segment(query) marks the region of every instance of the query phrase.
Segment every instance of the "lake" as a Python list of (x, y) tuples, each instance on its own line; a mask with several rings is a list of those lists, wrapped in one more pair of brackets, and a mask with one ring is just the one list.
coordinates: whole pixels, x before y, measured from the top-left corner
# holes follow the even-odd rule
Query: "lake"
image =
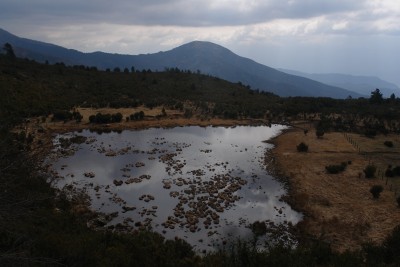
[[(179, 127), (167, 129), (155, 128), (143, 130), (125, 130), (121, 132), (98, 133), (87, 130), (71, 133), (57, 135), (54, 139), (56, 157), (48, 157), (52, 167), (58, 178), (52, 179), (52, 185), (60, 189), (73, 188), (82, 191), (90, 197), (91, 209), (106, 214), (104, 221), (95, 222), (111, 229), (129, 231), (137, 229), (151, 229), (162, 234), (167, 238), (181, 237), (199, 251), (215, 249), (239, 238), (244, 239), (252, 238), (253, 233), (249, 226), (256, 221), (277, 226), (296, 224), (303, 217), (280, 199), (286, 192), (284, 187), (280, 182), (269, 175), (264, 164), (266, 150), (273, 148), (271, 144), (263, 142), (279, 134), (288, 127), (280, 125), (269, 126), (208, 127)], [(269, 237), (263, 234), (261, 240)]]

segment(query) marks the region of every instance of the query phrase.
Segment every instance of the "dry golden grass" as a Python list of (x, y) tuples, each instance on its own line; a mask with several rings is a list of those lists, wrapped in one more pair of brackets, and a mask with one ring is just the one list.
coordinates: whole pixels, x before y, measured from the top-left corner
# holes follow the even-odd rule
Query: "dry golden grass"
[[(305, 220), (300, 225), (301, 229), (312, 236), (321, 238), (331, 243), (333, 248), (339, 251), (352, 250), (360, 248), (361, 244), (370, 241), (378, 243), (382, 241), (400, 221), (400, 211), (395, 200), (395, 192), (390, 190), (390, 185), (385, 185), (385, 181), (379, 178), (371, 179), (364, 179), (363, 170), (370, 161), (378, 161), (382, 163), (385, 159), (382, 155), (389, 151), (390, 156), (400, 158), (399, 150), (394, 153), (383, 145), (384, 140), (389, 140), (391, 136), (382, 136), (372, 139), (352, 135), (352, 139), (356, 139), (371, 152), (368, 158), (360, 154), (357, 148), (349, 142), (342, 133), (326, 133), (321, 140), (315, 137), (315, 130), (311, 129), (306, 137), (301, 129), (292, 129), (274, 140), (276, 146), (273, 152), (276, 160), (278, 169), (285, 175), (289, 177), (291, 184), (291, 200), (295, 206), (306, 213)], [(325, 166), (338, 163), (350, 161), (352, 162), (342, 174), (326, 174)], [(380, 184), (384, 186), (384, 190), (378, 200), (371, 198), (370, 187), (375, 184)], [(309, 145), (309, 153), (298, 153), (296, 147), (301, 141)]]
[[(166, 116), (162, 116), (162, 107), (158, 107), (151, 109), (142, 106), (135, 108), (103, 108), (99, 109), (89, 108), (76, 108), (75, 110), (80, 112), (83, 117), (82, 121), (78, 123), (74, 121), (63, 122), (59, 121), (55, 122), (51, 121), (51, 117), (47, 118), (45, 122), (41, 122), (40, 118), (32, 118), (30, 124), (21, 127), (26, 127), (33, 131), (39, 127), (45, 129), (45, 133), (60, 132), (65, 132), (84, 129), (110, 129), (114, 130), (137, 129), (144, 129), (154, 127), (166, 127), (189, 126), (193, 125), (200, 126), (225, 126), (265, 124), (265, 120), (253, 119), (238, 119), (234, 120), (230, 119), (212, 118), (196, 113), (191, 118), (185, 118), (183, 112), (178, 110), (173, 110), (165, 109)], [(120, 123), (100, 124), (93, 124), (89, 123), (89, 117), (98, 113), (109, 114), (114, 114), (119, 112), (123, 115), (123, 119)], [(146, 114), (144, 120), (134, 121), (126, 121), (125, 117), (129, 117), (132, 113), (142, 111)]]

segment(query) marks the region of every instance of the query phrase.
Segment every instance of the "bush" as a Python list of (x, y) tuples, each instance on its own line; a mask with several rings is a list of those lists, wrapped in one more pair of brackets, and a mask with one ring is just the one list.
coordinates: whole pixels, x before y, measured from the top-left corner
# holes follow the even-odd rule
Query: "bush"
[(365, 131), (365, 136), (369, 138), (374, 138), (377, 134), (376, 130), (372, 129), (369, 129)]
[(185, 109), (184, 116), (186, 118), (191, 118), (193, 115), (193, 113), (191, 109)]
[(379, 199), (380, 194), (383, 190), (383, 187), (380, 185), (374, 185), (370, 188), (370, 192), (373, 196), (373, 197), (377, 199), (378, 197)]
[(307, 145), (303, 142), (301, 142), (297, 147), (297, 151), (300, 152), (308, 152), (308, 145)]
[(388, 167), (385, 172), (385, 177), (394, 177), (394, 173), (392, 169)]
[(72, 113), (72, 117), (77, 121), (75, 122), (79, 122), (78, 123), (82, 121), (83, 117), (79, 112), (76, 111)]
[(119, 113), (113, 114), (112, 115), (112, 122), (121, 122), (123, 117), (123, 116), (122, 114), (118, 112)]
[(74, 115), (70, 112), (65, 110), (58, 110), (54, 112), (53, 116), (53, 120), (64, 121), (70, 120), (73, 116)]
[(339, 165), (329, 165), (325, 167), (326, 171), (331, 174), (337, 174), (344, 171), (346, 169), (347, 165), (347, 163), (345, 162), (343, 162)]
[(325, 132), (323, 132), (325, 131), (321, 129), (317, 129), (316, 132), (317, 139), (318, 138), (322, 138)]
[(256, 221), (251, 225), (251, 229), (254, 235), (257, 236), (265, 235), (267, 232), (267, 228), (265, 222)]
[(90, 123), (94, 123), (103, 124), (110, 123), (121, 122), (123, 117), (121, 113), (112, 114), (108, 114), (96, 113), (98, 114), (89, 116), (89, 119)]
[(393, 175), (396, 176), (400, 176), (400, 166), (397, 166), (393, 168)]
[(369, 164), (371, 165), (367, 165), (365, 169), (363, 171), (365, 175), (366, 178), (371, 178), (375, 177), (376, 167), (376, 166)]
[(130, 120), (143, 120), (145, 115), (143, 111), (138, 111), (140, 112), (137, 112), (133, 114), (130, 115)]
[(391, 141), (385, 141), (384, 144), (385, 146), (390, 147), (390, 148), (394, 146), (393, 142)]

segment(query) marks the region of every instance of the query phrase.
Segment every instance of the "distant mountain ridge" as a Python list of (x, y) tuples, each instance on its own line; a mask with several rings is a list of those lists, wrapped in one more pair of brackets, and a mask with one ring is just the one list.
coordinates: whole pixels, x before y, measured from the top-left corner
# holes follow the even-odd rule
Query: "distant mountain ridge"
[(352, 91), (356, 92), (363, 95), (369, 95), (374, 89), (379, 88), (384, 97), (388, 97), (392, 94), (395, 94), (396, 96), (400, 96), (400, 89), (397, 85), (383, 80), (377, 77), (369, 76), (363, 76), (351, 75), (335, 73), (306, 73), (292, 70), (282, 69), (278, 69), (289, 74), (295, 75), (307, 78), (324, 83), (330, 85), (340, 87)]
[(68, 65), (78, 65), (95, 66), (102, 69), (118, 67), (123, 68), (149, 69), (162, 71), (166, 68), (178, 68), (184, 70), (198, 71), (233, 82), (241, 82), (246, 85), (250, 85), (254, 89), (272, 92), (281, 96), (299, 96), (345, 98), (349, 96), (356, 97), (363, 96), (358, 93), (335, 86), (329, 85), (303, 77), (288, 74), (261, 64), (250, 59), (238, 56), (226, 48), (210, 42), (194, 41), (175, 48), (169, 51), (143, 55), (126, 55), (105, 53), (101, 52), (85, 53), (51, 44), (18, 37), (0, 29), (0, 45), (8, 42), (13, 46), (17, 56), (36, 60), (42, 62), (46, 60), (50, 63), (63, 62)]

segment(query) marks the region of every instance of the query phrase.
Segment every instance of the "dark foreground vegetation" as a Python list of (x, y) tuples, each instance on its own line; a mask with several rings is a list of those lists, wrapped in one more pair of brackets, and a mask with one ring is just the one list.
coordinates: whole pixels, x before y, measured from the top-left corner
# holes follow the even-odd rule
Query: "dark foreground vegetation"
[[(234, 84), (212, 77), (174, 69), (156, 73), (146, 71), (132, 72), (105, 72), (82, 66), (68, 67), (63, 64), (47, 65), (14, 58), (8, 54), (0, 57), (0, 266), (400, 266), (400, 228), (396, 228), (380, 247), (366, 243), (362, 250), (339, 254), (332, 251), (329, 245), (318, 240), (300, 239), (299, 247), (291, 248), (281, 244), (270, 246), (261, 251), (254, 247), (253, 242), (238, 241), (233, 244), (228, 244), (220, 251), (200, 256), (183, 240), (165, 240), (161, 235), (148, 231), (139, 231), (132, 233), (120, 233), (109, 231), (93, 231), (86, 226), (90, 213), (82, 215), (74, 211), (74, 199), (53, 189), (46, 183), (47, 175), (38, 170), (38, 155), (30, 149), (33, 141), (32, 136), (23, 133), (17, 134), (12, 133), (12, 128), (28, 117), (58, 114), (61, 118), (75, 106), (102, 107), (132, 107), (144, 104), (149, 107), (162, 105), (182, 109), (186, 101), (193, 102), (192, 109), (206, 118), (214, 116), (229, 118), (258, 118), (280, 122), (298, 118), (318, 121), (318, 126), (325, 131), (332, 129), (363, 132), (372, 136), (380, 132), (399, 132), (400, 102), (398, 98), (383, 99), (377, 90), (373, 92), (370, 99), (353, 99), (339, 100), (324, 98), (280, 98), (272, 94), (260, 92), (240, 84)], [(75, 114), (75, 119), (79, 122), (79, 116)], [(123, 119), (116, 115), (115, 120)], [(105, 119), (99, 114), (99, 120)]]

